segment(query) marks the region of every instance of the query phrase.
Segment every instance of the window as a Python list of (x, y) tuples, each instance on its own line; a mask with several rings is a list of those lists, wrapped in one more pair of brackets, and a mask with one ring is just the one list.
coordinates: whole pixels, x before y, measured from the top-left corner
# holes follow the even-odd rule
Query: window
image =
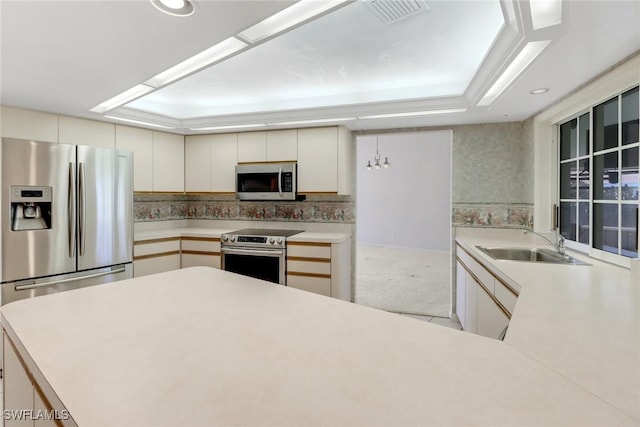
[(638, 86), (627, 91), (585, 111), (559, 125), (559, 230), (567, 241), (575, 242), (574, 247), (587, 249), (596, 257), (599, 252), (634, 258), (638, 256), (638, 210), (640, 177), (639, 172), (640, 148), (639, 133), (639, 117), (640, 103)]

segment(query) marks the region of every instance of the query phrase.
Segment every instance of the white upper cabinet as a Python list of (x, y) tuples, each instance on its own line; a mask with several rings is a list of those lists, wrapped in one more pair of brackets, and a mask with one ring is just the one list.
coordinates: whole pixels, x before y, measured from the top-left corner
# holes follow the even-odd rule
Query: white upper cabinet
[(237, 162), (241, 163), (252, 162), (262, 162), (266, 161), (267, 155), (267, 132), (262, 131), (260, 132), (248, 132), (238, 133), (237, 140)]
[(155, 131), (153, 131), (153, 192), (184, 192), (185, 187), (184, 182), (184, 136)]
[(339, 127), (326, 127), (322, 128), (298, 129), (298, 191), (302, 193), (328, 193), (351, 194), (351, 166), (352, 151), (351, 134), (347, 129)]
[(97, 147), (115, 148), (115, 125), (113, 124), (65, 116), (59, 116), (59, 143), (68, 144), (96, 146)]
[(212, 158), (211, 153), (212, 135), (196, 135), (185, 137), (185, 192), (211, 192), (211, 171), (212, 169), (211, 164)]
[(238, 134), (233, 133), (229, 134), (219, 134), (211, 135), (211, 191), (215, 192), (230, 193), (235, 192), (235, 167), (238, 162)]
[(152, 131), (144, 129), (120, 125), (116, 125), (115, 133), (116, 135), (116, 148), (120, 149), (131, 150), (134, 154), (134, 191), (149, 192), (153, 190), (153, 140)]
[(1, 133), (2, 137), (15, 138), (58, 143), (58, 116), (51, 114), (17, 108), (1, 106)]
[(298, 157), (298, 129), (288, 129), (286, 130), (267, 131), (266, 136), (266, 161), (296, 161)]

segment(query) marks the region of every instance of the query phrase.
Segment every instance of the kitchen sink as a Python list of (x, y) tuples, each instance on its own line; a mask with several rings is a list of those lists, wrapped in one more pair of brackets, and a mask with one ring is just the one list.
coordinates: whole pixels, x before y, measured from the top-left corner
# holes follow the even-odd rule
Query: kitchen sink
[(544, 248), (522, 248), (500, 247), (490, 248), (482, 246), (475, 246), (479, 249), (494, 259), (499, 260), (517, 261), (543, 263), (563, 264), (576, 265), (590, 265), (574, 258), (568, 255), (563, 255), (553, 250)]

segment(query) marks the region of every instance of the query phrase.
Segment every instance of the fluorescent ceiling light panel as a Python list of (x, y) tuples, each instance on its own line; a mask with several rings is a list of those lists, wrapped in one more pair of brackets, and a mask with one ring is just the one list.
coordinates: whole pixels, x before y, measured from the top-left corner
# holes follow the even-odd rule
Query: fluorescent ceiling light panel
[(535, 30), (559, 24), (562, 22), (562, 0), (529, 0), (533, 29)]
[(273, 122), (267, 123), (272, 126), (281, 125), (287, 125), (310, 124), (319, 123), (338, 122), (342, 122), (347, 121), (356, 120), (356, 117), (344, 117), (340, 118), (316, 119), (304, 120), (293, 121), (277, 122)]
[(254, 124), (234, 125), (212, 126), (213, 127), (190, 128), (190, 130), (197, 131), (219, 130), (232, 129), (249, 128), (262, 127), (266, 127), (270, 125), (266, 123), (260, 123), (258, 124)]
[(108, 115), (103, 116), (106, 118), (122, 121), (131, 123), (144, 125), (168, 129), (174, 129), (174, 127), (163, 125), (156, 124), (154, 123), (137, 120)]
[(158, 74), (145, 82), (144, 83), (155, 88), (159, 88), (214, 63), (231, 55), (248, 46), (248, 45), (241, 40), (231, 37), (223, 41)]
[(326, 11), (350, 0), (302, 0), (293, 5), (239, 33), (238, 36), (252, 43), (254, 43), (282, 32), (296, 25), (312, 18)]
[(90, 110), (97, 113), (103, 113), (110, 110), (127, 103), (137, 98), (154, 90), (154, 88), (143, 84), (139, 84), (121, 93), (98, 105)]
[(422, 111), (404, 112), (384, 114), (373, 115), (359, 116), (358, 119), (374, 119), (383, 118), (406, 117), (428, 115), (440, 114), (459, 113), (468, 111), (466, 108), (457, 108), (455, 109), (450, 109), (428, 110)]
[(488, 106), (509, 86), (513, 83), (513, 82), (549, 44), (550, 40), (529, 42), (522, 50), (513, 61), (485, 94), (477, 105), (480, 106)]

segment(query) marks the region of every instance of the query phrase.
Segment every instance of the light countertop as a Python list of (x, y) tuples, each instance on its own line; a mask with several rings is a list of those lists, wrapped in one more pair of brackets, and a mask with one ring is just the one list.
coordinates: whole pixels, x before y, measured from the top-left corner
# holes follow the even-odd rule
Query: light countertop
[[(9, 336), (26, 347), (25, 362), (40, 371), (79, 426), (146, 425), (422, 425), (489, 425), (493, 426), (540, 425), (586, 426), (640, 425), (640, 419), (627, 415), (555, 369), (528, 356), (519, 342), (505, 343), (362, 306), (205, 267), (196, 267), (15, 302), (0, 308)], [(535, 329), (525, 328), (533, 302), (527, 302), (529, 292), (525, 283), (510, 335), (533, 332), (532, 345), (541, 340)], [(522, 321), (517, 320), (520, 311), (524, 312)]]
[(525, 236), (521, 230), (466, 229), (458, 227), (456, 237), (460, 244), (497, 275), (511, 284), (516, 283), (521, 289), (505, 341), (509, 345), (640, 420), (640, 282), (632, 279), (629, 270), (590, 258), (573, 251), (567, 251), (573, 256), (588, 262), (591, 266), (575, 265), (542, 264), (496, 260), (476, 249), (476, 245), (511, 247), (551, 247), (541, 239), (531, 234)]
[[(181, 228), (176, 228), (153, 230), (135, 231), (134, 241), (140, 241), (157, 239), (175, 237), (215, 237), (219, 238), (222, 234), (237, 230), (239, 228), (218, 228), (196, 227), (185, 227)], [(330, 243), (340, 243), (350, 238), (350, 234), (337, 232), (309, 231), (303, 231), (303, 232), (287, 238), (287, 242), (307, 242)]]

